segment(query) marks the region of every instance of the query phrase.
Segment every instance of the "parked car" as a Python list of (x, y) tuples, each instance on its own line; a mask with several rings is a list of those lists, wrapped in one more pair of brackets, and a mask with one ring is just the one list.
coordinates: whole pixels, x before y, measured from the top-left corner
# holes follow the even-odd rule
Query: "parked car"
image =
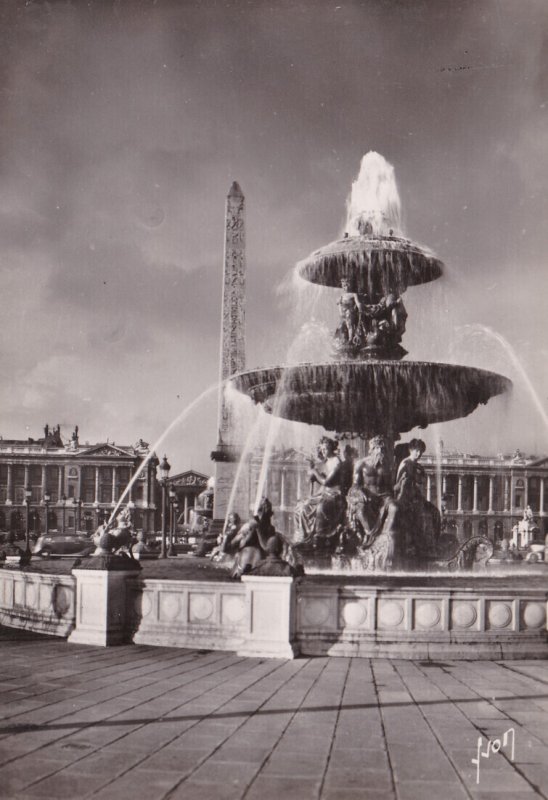
[(545, 545), (540, 543), (531, 543), (529, 546), (527, 555), (525, 557), (525, 561), (530, 562), (541, 562), (545, 560)]
[(44, 558), (48, 558), (51, 556), (86, 556), (91, 554), (96, 549), (90, 538), (82, 533), (75, 534), (53, 534), (43, 535), (39, 537), (33, 550), (33, 555), (39, 555)]

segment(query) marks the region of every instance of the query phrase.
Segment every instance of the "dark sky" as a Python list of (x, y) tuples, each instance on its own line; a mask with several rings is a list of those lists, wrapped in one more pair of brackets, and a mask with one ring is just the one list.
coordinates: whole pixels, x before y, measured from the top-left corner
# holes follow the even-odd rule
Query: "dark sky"
[[(248, 247), (248, 365), (283, 361), (300, 324), (276, 289), (296, 261), (340, 234), (346, 199), (364, 152), (378, 150), (395, 166), (407, 235), (433, 248), (448, 267), (446, 276), (435, 284), (411, 289), (405, 299), (409, 314), (405, 345), (413, 358), (451, 361), (494, 369), (511, 377), (517, 386), (509, 401), (496, 400), (467, 420), (435, 428), (449, 447), (490, 454), (519, 447), (530, 452), (548, 452), (548, 432), (538, 407), (548, 408), (546, 289), (548, 153), (548, 4), (531, 0), (363, 0), (359, 2), (196, 2), (155, 0), (44, 2), (5, 0), (0, 5), (0, 268), (2, 276), (1, 402), (3, 437), (39, 436), (44, 423), (60, 424), (66, 437), (77, 423), (83, 440), (155, 441), (192, 400), (216, 381), (218, 370), (224, 199), (232, 181), (237, 179), (246, 195)], [(216, 402), (214, 390), (162, 443), (177, 470), (192, 466), (210, 472), (209, 452), (215, 444)], [(479, 326), (491, 328), (514, 348), (514, 360), (502, 343)]]

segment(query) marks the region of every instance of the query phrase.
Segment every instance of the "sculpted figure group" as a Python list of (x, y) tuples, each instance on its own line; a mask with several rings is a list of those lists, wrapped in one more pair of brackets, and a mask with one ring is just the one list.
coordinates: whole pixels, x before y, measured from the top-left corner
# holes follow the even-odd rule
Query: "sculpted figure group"
[(292, 543), (294, 547), (311, 546), (316, 552), (337, 553), (342, 556), (358, 555), (367, 569), (386, 569), (422, 566), (425, 561), (434, 554), (441, 524), (440, 511), (424, 497), (422, 486), (425, 472), (418, 462), (426, 447), (422, 440), (414, 439), (405, 445), (398, 445), (396, 466), (392, 468), (385, 439), (379, 435), (369, 440), (367, 456), (357, 459), (355, 451), (347, 445), (342, 459), (338, 454), (338, 442), (324, 436), (321, 442), (319, 462), (312, 465), (309, 474), (312, 485), (319, 484), (319, 489), (297, 505), (295, 516), (295, 531)]
[(219, 540), (218, 545), (211, 555), (214, 561), (232, 560), (232, 578), (237, 579), (246, 574), (276, 577), (297, 576), (301, 572), (282, 557), (284, 550), (284, 540), (274, 527), (272, 523), (273, 510), (270, 501), (264, 497), (254, 516), (248, 521), (242, 524), (238, 513), (232, 513), (228, 515), (224, 531)]
[(389, 452), (385, 437), (375, 436), (369, 440), (366, 455), (358, 458), (356, 451), (348, 444), (339, 455), (339, 442), (328, 437), (321, 438), (316, 459), (311, 459), (308, 473), (311, 489), (310, 495), (296, 504), (293, 529), (281, 535), (272, 526), (272, 504), (264, 498), (255, 516), (243, 525), (236, 514), (229, 515), (225, 529), (213, 558), (217, 560), (233, 559), (233, 578), (248, 573), (262, 575), (286, 575), (303, 574), (302, 563), (309, 557), (332, 558), (341, 565), (348, 563), (348, 559), (357, 559), (365, 571), (424, 570), (434, 561), (445, 561), (449, 568), (467, 569), (475, 561), (488, 560), (493, 550), (485, 537), (475, 537), (459, 547), (455, 553), (444, 553), (441, 541), (441, 515), (438, 509), (426, 499), (424, 492), (425, 472), (420, 462), (426, 444), (418, 438), (396, 446), (394, 453)]
[(407, 312), (400, 297), (393, 292), (375, 298), (356, 292), (348, 279), (344, 277), (341, 281), (342, 293), (338, 301), (339, 314), (340, 320), (334, 336), (335, 350), (338, 355), (352, 358), (360, 354), (393, 358), (400, 358), (406, 353), (400, 345), (405, 328)]

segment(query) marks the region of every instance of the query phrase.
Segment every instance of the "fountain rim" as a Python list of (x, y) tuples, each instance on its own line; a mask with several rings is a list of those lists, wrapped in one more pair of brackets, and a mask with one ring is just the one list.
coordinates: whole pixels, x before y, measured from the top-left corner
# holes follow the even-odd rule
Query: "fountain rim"
[(233, 374), (227, 379), (230, 385), (239, 378), (255, 373), (298, 370), (303, 367), (312, 367), (317, 369), (324, 367), (340, 367), (361, 365), (366, 368), (376, 365), (388, 366), (398, 369), (405, 367), (412, 368), (417, 365), (424, 366), (431, 366), (444, 369), (454, 370), (463, 370), (491, 377), (505, 383), (508, 390), (513, 386), (512, 380), (501, 374), (484, 368), (467, 365), (463, 365), (446, 362), (430, 361), (382, 359), (363, 359), (358, 358), (353, 359), (322, 361), (310, 361), (294, 363), (284, 363), (271, 366), (262, 366), (246, 369)]
[[(433, 423), (445, 422), (466, 417), (481, 404), (510, 390), (513, 382), (504, 376), (481, 368), (436, 362), (373, 360), (313, 362), (248, 370), (232, 375), (230, 382), (234, 389), (274, 416), (301, 423), (320, 426), (329, 431), (345, 431), (381, 433), (388, 430), (404, 433), (417, 427), (424, 428)], [(441, 380), (447, 385), (458, 385), (466, 374), (465, 383), (452, 400), (445, 400), (439, 392), (434, 395), (428, 408), (409, 410), (406, 387), (410, 385), (417, 367), (432, 369), (430, 379), (436, 384)], [(404, 401), (395, 400), (393, 404), (385, 407), (369, 400), (368, 388), (375, 383), (378, 368), (383, 370), (385, 386), (393, 388)], [(314, 408), (310, 403), (314, 396), (323, 402)], [(272, 406), (272, 400), (280, 397), (281, 405)], [(325, 406), (333, 408), (330, 413)]]
[[(404, 237), (379, 234), (367, 234), (355, 236), (346, 236), (335, 240), (315, 250), (296, 264), (295, 269), (299, 277), (310, 282), (334, 288), (340, 288), (340, 279), (349, 276), (353, 273), (373, 268), (369, 258), (374, 254), (384, 255), (390, 258), (418, 258), (427, 269), (412, 269), (405, 275), (405, 286), (419, 285), (439, 278), (443, 275), (444, 265), (432, 250)], [(345, 259), (346, 264), (339, 266), (338, 259)], [(337, 262), (337, 268), (332, 267), (333, 262)]]

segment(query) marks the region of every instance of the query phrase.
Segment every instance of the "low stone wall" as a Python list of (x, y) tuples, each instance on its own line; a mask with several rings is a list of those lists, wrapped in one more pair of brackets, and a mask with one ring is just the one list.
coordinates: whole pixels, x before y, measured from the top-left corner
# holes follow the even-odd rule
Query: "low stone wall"
[(0, 623), (7, 626), (26, 629), (37, 632), (65, 637), (69, 635), (75, 625), (75, 578), (71, 575), (61, 576), (27, 572), (16, 569), (2, 568), (0, 572)]
[(509, 589), (491, 588), (483, 582), (475, 587), (465, 589), (406, 587), (369, 588), (365, 586), (331, 585), (305, 582), (298, 587), (296, 629), (298, 646), (302, 655), (327, 655), (434, 659), (442, 658), (479, 659), (548, 657), (548, 646), (546, 629), (547, 607), (547, 592), (542, 589)]
[(245, 640), (249, 626), (249, 610), (246, 601), (246, 589), (242, 583), (228, 582), (169, 580), (133, 577), (128, 580), (128, 622), (133, 632), (133, 641), (141, 644), (221, 650), (238, 650)]
[(548, 592), (541, 582), (521, 580), (508, 586), (502, 581), (496, 585), (487, 580), (471, 580), (469, 585), (447, 580), (445, 585), (423, 585), (395, 580), (376, 584), (331, 581), (245, 576), (241, 583), (219, 580), (188, 580), (147, 578), (140, 574), (103, 570), (75, 569), (73, 575), (62, 576), (0, 569), (0, 624), (66, 637), (72, 642), (105, 646), (123, 641), (151, 645), (232, 651), (249, 656), (291, 658), (298, 654), (307, 655), (410, 658), (429, 660), (446, 659), (485, 659), (548, 658), (547, 609)]

